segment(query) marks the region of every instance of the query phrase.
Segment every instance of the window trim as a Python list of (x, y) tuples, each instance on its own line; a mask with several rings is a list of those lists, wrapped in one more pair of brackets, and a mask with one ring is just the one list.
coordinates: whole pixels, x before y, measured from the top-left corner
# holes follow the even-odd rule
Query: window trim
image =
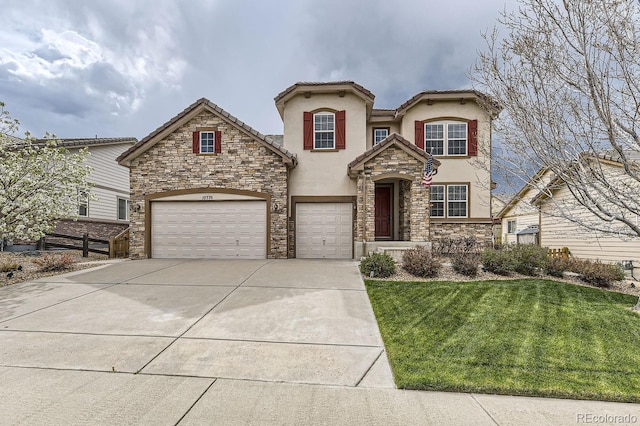
[[(322, 111), (313, 112), (312, 119), (313, 141), (312, 150), (336, 150), (336, 122), (337, 124), (336, 116), (336, 112), (332, 111), (322, 110)], [(316, 130), (316, 117), (322, 115), (331, 116), (333, 121), (333, 130)], [(333, 143), (331, 147), (318, 147), (316, 137), (317, 133), (321, 133), (332, 134), (333, 137), (332, 140)]]
[(390, 127), (373, 127), (372, 130), (372, 146), (376, 146), (380, 141), (376, 142), (376, 131), (381, 130), (382, 130), (386, 131), (386, 135), (382, 140), (386, 139), (389, 136), (390, 132)]
[[(116, 215), (117, 220), (124, 221), (129, 221), (130, 219), (130, 206), (131, 202), (130, 199), (123, 197), (117, 196), (116, 209), (117, 210)], [(120, 215), (120, 203), (121, 201), (125, 201), (125, 218), (121, 218)]]
[(517, 220), (515, 219), (508, 219), (507, 222), (507, 234), (513, 235), (516, 234), (517, 230)]
[[(432, 184), (430, 187), (430, 194), (429, 217), (433, 219), (466, 219), (470, 218), (470, 183), (444, 183)], [(443, 199), (435, 201), (435, 202), (443, 204), (443, 215), (436, 216), (432, 215), (434, 202), (431, 197), (431, 188), (435, 187), (443, 187)], [(464, 201), (460, 200), (449, 200), (449, 187), (456, 187), (454, 186), (465, 187), (466, 189), (466, 198)], [(449, 205), (454, 202), (462, 202), (466, 203), (465, 216), (449, 216)]]
[[(89, 192), (85, 191), (79, 191), (77, 196), (78, 198), (78, 217), (89, 217), (89, 203), (90, 197)], [(81, 209), (83, 206), (85, 210), (85, 214), (81, 214)]]
[[(428, 125), (443, 125), (442, 154), (434, 154), (435, 157), (470, 157), (469, 148), (469, 138), (468, 134), (469, 130), (469, 121), (455, 118), (441, 118), (423, 122), (423, 144), (425, 152), (427, 152), (427, 139), (428, 135), (427, 128)], [(465, 127), (464, 136), (464, 154), (454, 154), (450, 153), (449, 138), (449, 124), (463, 124)], [(462, 139), (454, 139), (458, 141)]]
[[(215, 143), (216, 145), (215, 131), (209, 130), (203, 130), (199, 131), (199, 154), (204, 154), (208, 155), (215, 154)], [(204, 134), (211, 135), (211, 151), (203, 151), (203, 136)]]

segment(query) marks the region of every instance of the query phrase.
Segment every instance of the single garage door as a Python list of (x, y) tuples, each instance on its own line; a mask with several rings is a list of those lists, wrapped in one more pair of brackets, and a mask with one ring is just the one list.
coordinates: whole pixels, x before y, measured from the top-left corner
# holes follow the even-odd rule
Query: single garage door
[(151, 204), (152, 227), (151, 241), (153, 258), (198, 258), (221, 259), (266, 259), (267, 228), (266, 223), (266, 201), (156, 201)]
[(296, 203), (296, 258), (352, 258), (352, 203)]

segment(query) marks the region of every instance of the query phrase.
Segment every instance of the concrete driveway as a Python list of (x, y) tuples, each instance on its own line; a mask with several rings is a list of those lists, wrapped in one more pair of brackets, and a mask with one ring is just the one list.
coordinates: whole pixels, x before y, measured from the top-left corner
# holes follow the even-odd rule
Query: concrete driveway
[(574, 424), (579, 413), (627, 414), (640, 416), (638, 405), (396, 390), (382, 341), (355, 261), (290, 260), (230, 261), (141, 260), (129, 261), (27, 283), (0, 288), (0, 403), (0, 424), (482, 424)]

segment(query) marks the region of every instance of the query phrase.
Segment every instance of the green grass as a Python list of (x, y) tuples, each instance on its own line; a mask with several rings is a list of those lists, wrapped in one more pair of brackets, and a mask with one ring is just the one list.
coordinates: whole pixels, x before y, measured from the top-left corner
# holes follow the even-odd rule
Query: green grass
[(546, 280), (528, 280), (459, 282), (392, 282), (366, 280), (367, 290), (375, 312), (398, 387), (412, 389), (489, 393), (634, 402), (640, 402), (640, 315), (629, 310), (637, 301), (638, 297)]

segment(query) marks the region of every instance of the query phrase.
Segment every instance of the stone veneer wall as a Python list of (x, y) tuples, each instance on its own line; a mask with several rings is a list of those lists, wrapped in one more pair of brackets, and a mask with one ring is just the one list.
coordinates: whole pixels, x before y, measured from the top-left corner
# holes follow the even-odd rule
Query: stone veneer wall
[(81, 219), (73, 220), (62, 219), (62, 220), (57, 221), (53, 232), (56, 233), (77, 236), (83, 236), (86, 232), (91, 238), (106, 239), (114, 237), (122, 232), (129, 226), (129, 222), (123, 223), (92, 221), (85, 221)]
[(375, 183), (373, 179), (379, 176), (390, 173), (397, 173), (405, 175), (410, 179), (405, 187), (405, 194), (409, 193), (408, 207), (410, 211), (409, 224), (405, 223), (403, 231), (404, 236), (410, 236), (409, 241), (429, 241), (429, 222), (428, 218), (429, 200), (429, 190), (421, 185), (424, 164), (396, 146), (390, 146), (364, 165), (364, 170), (358, 175), (357, 216), (357, 232), (356, 241), (375, 241)]
[(409, 241), (411, 237), (410, 232), (410, 209), (411, 181), (400, 181), (399, 184), (399, 232), (399, 238), (403, 241)]
[[(208, 111), (204, 111), (159, 142), (154, 146), (133, 160), (130, 168), (131, 196), (132, 206), (140, 206), (140, 210), (131, 212), (131, 229), (130, 250), (132, 258), (143, 258), (150, 254), (144, 253), (145, 233), (150, 231), (145, 224), (145, 196), (169, 191), (185, 189), (218, 188), (252, 191), (271, 194), (271, 208), (276, 202), (280, 207), (277, 212), (271, 211), (271, 220), (270, 251), (267, 258), (287, 258), (287, 169), (281, 157), (233, 126)], [(222, 153), (214, 155), (197, 155), (192, 152), (192, 132), (202, 128), (213, 128), (222, 132)]]
[(467, 223), (463, 222), (457, 223), (443, 223), (433, 222), (431, 225), (431, 241), (436, 242), (446, 238), (452, 238), (454, 239), (469, 236), (475, 236), (479, 242), (484, 243), (488, 245), (492, 244), (492, 223)]

